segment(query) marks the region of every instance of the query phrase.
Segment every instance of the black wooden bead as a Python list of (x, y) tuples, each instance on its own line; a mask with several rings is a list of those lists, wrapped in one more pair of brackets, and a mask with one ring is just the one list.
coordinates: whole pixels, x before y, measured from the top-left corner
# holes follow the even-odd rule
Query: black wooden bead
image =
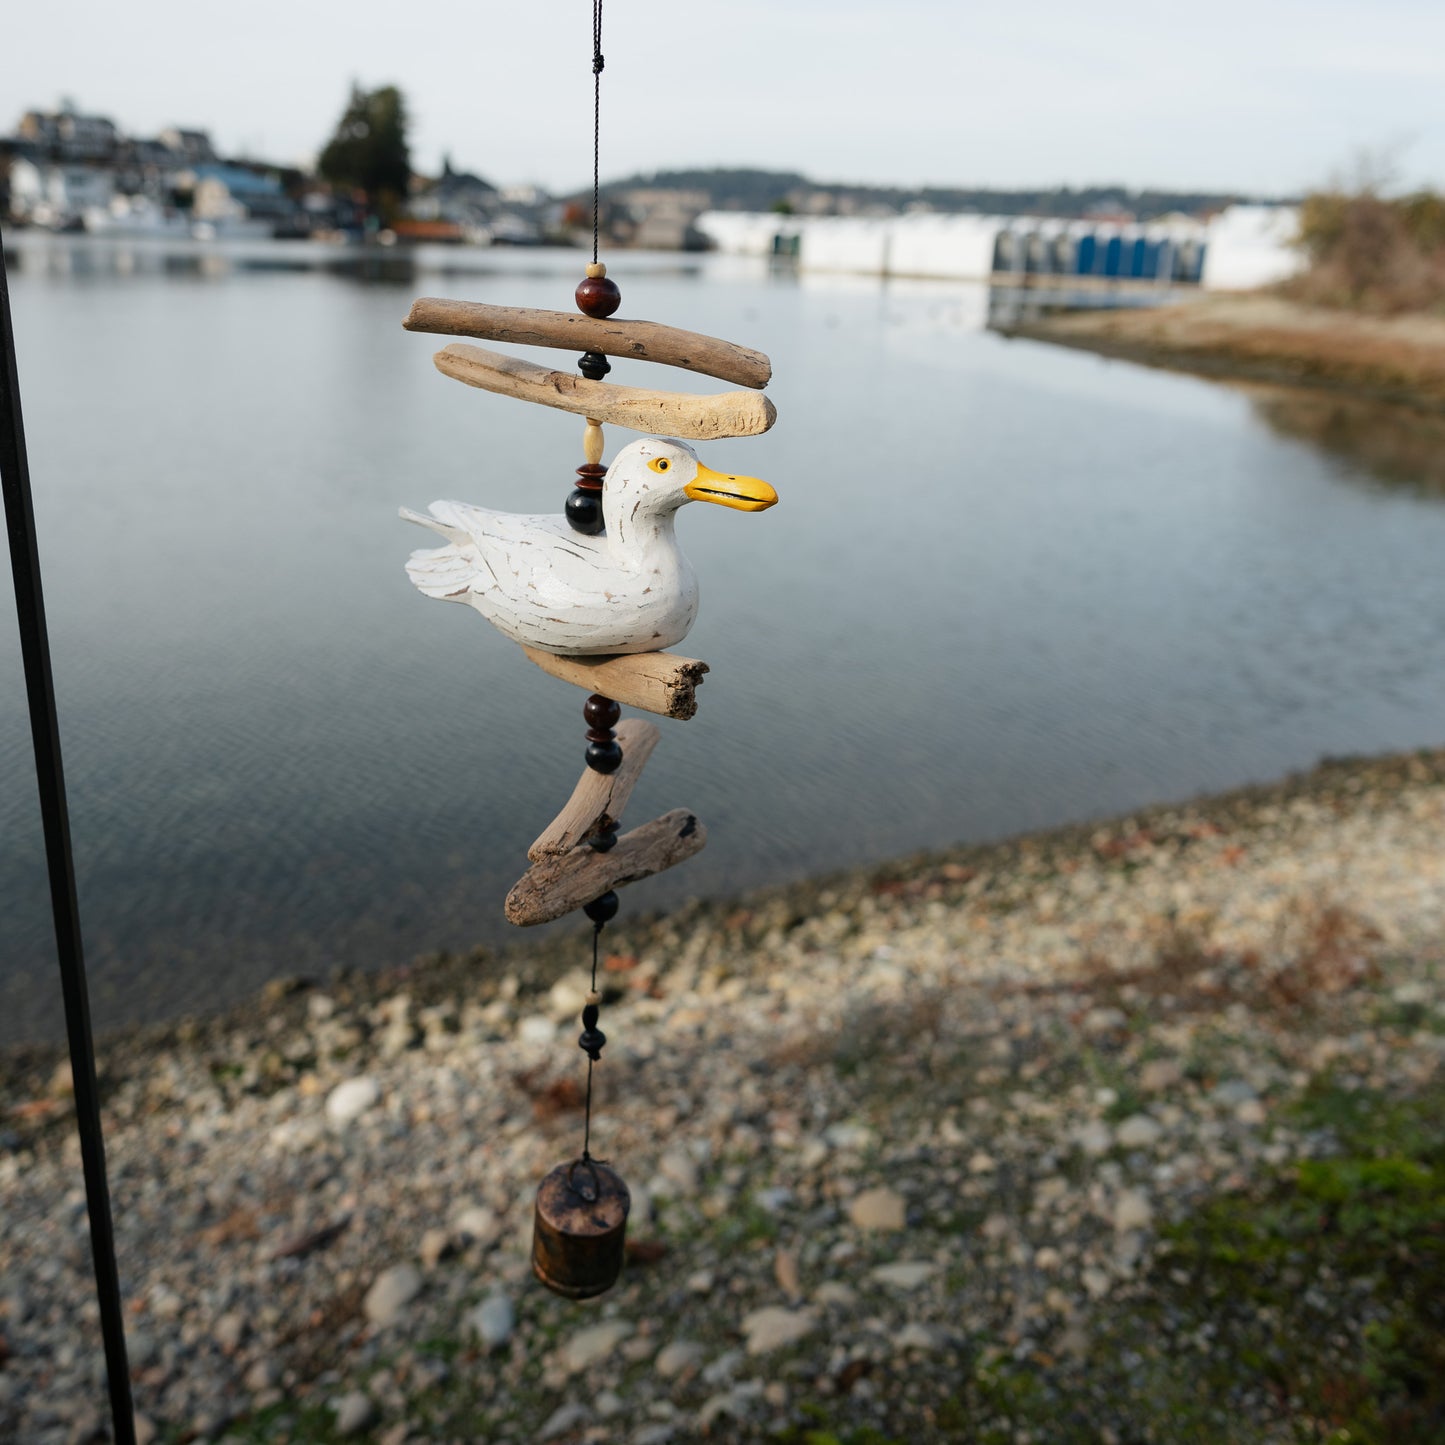
[(617, 771), (622, 761), (622, 750), (615, 741), (605, 742), (590, 741), (584, 755), (586, 766), (592, 770), (607, 775)]
[(616, 846), (618, 835), (618, 826), (614, 824), (608, 828), (592, 835), (587, 841), (590, 847), (595, 851), (601, 853), (606, 853)]
[(621, 716), (621, 708), (619, 702), (600, 694), (590, 694), (584, 704), (584, 720), (590, 729), (606, 730), (615, 727)]
[(616, 312), (621, 302), (621, 293), (616, 283), (607, 277), (587, 277), (577, 286), (575, 298), (578, 309), (588, 316), (601, 319), (608, 317)]
[(564, 509), (566, 519), (573, 530), (584, 535), (598, 535), (604, 531), (605, 525), (600, 496), (595, 493), (574, 489), (567, 498)]
[(596, 1027), (599, 1019), (599, 1009), (597, 1005), (589, 1003), (584, 1008), (582, 1015), (582, 1020), (585, 1028), (590, 1030)]
[(600, 381), (610, 372), (611, 366), (604, 354), (593, 351), (588, 351), (581, 356), (578, 362), (579, 371), (586, 379)]
[(596, 1028), (586, 1028), (579, 1037), (579, 1046), (595, 1061), (599, 1060), (601, 1050), (606, 1042), (606, 1035)]
[(620, 900), (615, 890), (610, 890), (598, 898), (585, 905), (583, 910), (588, 919), (597, 924), (604, 924), (610, 921), (617, 915), (620, 905)]

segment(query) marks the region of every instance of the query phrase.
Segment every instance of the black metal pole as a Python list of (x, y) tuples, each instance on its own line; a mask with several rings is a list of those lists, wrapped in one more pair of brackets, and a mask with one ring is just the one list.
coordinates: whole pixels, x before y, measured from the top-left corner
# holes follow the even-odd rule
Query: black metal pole
[(116, 1445), (135, 1445), (135, 1428), (103, 1138), (59, 733), (23, 423), (3, 239), (0, 235), (0, 473), (35, 759), (90, 1225), (92, 1249)]

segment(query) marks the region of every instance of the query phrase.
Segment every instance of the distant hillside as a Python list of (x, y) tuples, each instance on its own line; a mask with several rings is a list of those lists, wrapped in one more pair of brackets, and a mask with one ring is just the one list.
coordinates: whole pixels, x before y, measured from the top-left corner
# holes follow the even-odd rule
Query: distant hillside
[(1075, 217), (1124, 211), (1144, 220), (1175, 211), (1190, 213), (1212, 212), (1243, 198), (1239, 193), (1177, 192), (1149, 189), (1136, 191), (1120, 185), (1011, 190), (953, 187), (882, 187), (840, 182), (816, 182), (798, 173), (747, 169), (716, 168), (671, 170), (635, 175), (607, 183), (606, 192), (645, 187), (708, 192), (714, 208), (764, 211), (776, 207), (796, 210), (901, 211), (912, 205), (922, 205), (939, 212), (972, 212)]

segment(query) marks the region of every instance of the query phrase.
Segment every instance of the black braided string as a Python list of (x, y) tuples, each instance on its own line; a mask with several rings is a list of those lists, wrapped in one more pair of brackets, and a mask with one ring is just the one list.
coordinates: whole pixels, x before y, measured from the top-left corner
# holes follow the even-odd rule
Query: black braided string
[(594, 178), (593, 211), (593, 263), (597, 262), (599, 257), (600, 165), (600, 76), (605, 63), (601, 47), (602, 21), (602, 0), (594, 0), (593, 13), (593, 52), (592, 66), (594, 77)]
[[(584, 1108), (584, 1147), (582, 1153), (583, 1160), (590, 1163), (590, 1121), (591, 1111), (594, 1061), (589, 1054), (587, 1075), (586, 1098)], [(604, 926), (601, 922), (594, 924), (594, 930), (592, 954), (591, 991), (594, 995), (597, 991), (597, 972), (600, 935)]]

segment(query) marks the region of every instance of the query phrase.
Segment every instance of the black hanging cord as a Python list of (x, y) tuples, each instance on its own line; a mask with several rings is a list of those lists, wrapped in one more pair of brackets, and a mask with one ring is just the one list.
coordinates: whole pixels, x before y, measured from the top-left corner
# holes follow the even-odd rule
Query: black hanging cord
[[(594, 1057), (589, 1053), (584, 1111), (584, 1146), (581, 1159), (590, 1163), (590, 1121), (591, 1115)], [(592, 949), (591, 993), (595, 995), (597, 991), (597, 971), (600, 936), (604, 926), (603, 922), (595, 922)]]
[(104, 1147), (59, 733), (21, 407), (8, 281), (0, 236), (0, 474), (35, 760), (88, 1210), (98, 1300), (116, 1445), (136, 1445), (133, 1411)]
[(600, 77), (605, 64), (601, 46), (603, 0), (594, 0), (593, 11), (593, 52), (592, 67), (594, 78), (594, 183), (593, 206), (593, 262), (597, 263), (599, 258), (600, 164)]

